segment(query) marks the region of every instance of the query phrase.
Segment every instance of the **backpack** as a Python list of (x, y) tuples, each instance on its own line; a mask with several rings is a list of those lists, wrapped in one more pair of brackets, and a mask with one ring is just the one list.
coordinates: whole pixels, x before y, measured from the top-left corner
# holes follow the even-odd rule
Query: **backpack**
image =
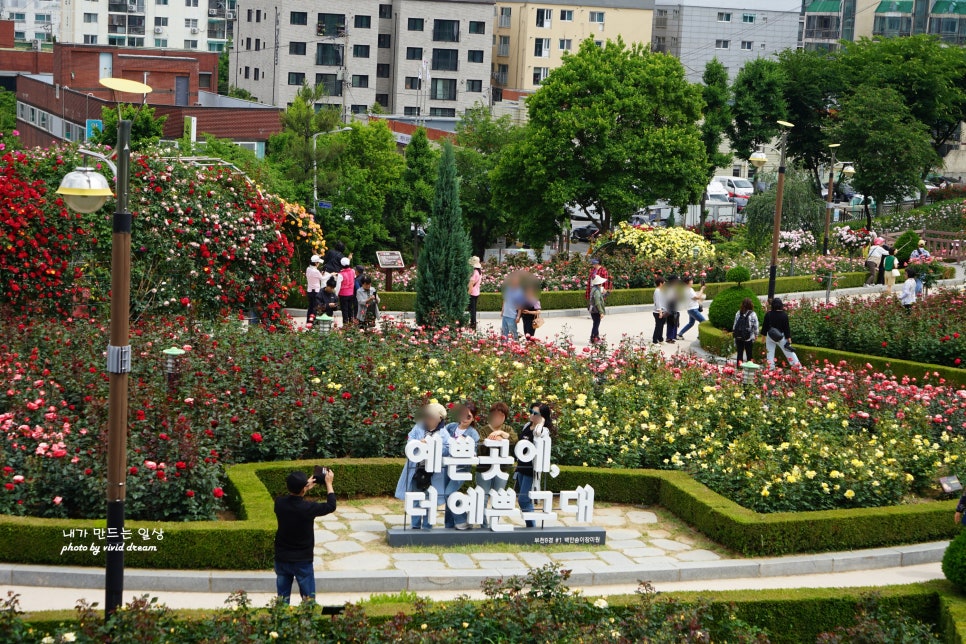
[(733, 329), (734, 337), (738, 340), (746, 342), (751, 340), (751, 331), (750, 318), (751, 312), (748, 312), (739, 314)]

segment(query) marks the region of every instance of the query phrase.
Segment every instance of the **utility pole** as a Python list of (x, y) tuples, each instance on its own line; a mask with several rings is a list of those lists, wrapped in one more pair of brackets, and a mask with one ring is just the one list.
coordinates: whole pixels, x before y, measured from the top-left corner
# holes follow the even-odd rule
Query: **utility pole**
[(341, 79), (339, 79), (341, 92), (341, 120), (343, 124), (348, 123), (347, 100), (347, 88), (351, 85), (349, 75), (347, 62), (349, 54), (349, 34), (346, 23), (343, 27), (343, 31), (341, 35), (343, 39), (342, 63), (341, 72)]

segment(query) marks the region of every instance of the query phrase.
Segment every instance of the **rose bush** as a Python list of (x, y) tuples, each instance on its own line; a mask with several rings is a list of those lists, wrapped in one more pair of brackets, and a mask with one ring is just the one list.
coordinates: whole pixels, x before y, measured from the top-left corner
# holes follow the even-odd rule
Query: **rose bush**
[[(743, 387), (733, 368), (690, 359), (668, 363), (645, 348), (627, 342), (612, 352), (575, 350), (564, 340), (507, 344), (494, 337), (453, 337), (447, 329), (432, 333), (391, 325), (381, 333), (291, 331), (280, 325), (244, 327), (233, 321), (197, 326), (184, 317), (140, 319), (132, 328), (133, 366), (130, 395), (128, 512), (132, 518), (210, 519), (221, 506), (222, 463), (308, 458), (402, 456), (406, 435), (423, 404), (434, 399), (448, 405), (469, 397), (483, 407), (503, 399), (513, 410), (511, 422), (520, 426), (533, 399), (549, 401), (559, 421), (554, 457), (559, 464), (682, 469), (741, 504), (763, 512), (899, 504), (907, 495), (930, 493), (938, 475), (951, 471), (963, 455), (966, 426), (966, 393), (937, 380), (897, 380), (875, 372), (854, 372), (831, 366), (794, 373), (765, 372), (754, 388)], [(99, 516), (103, 510), (108, 378), (102, 367), (106, 328), (96, 320), (7, 320), (0, 328), (0, 429), (4, 468), (0, 474), (0, 511), (41, 516)], [(183, 348), (179, 386), (169, 396), (160, 350), (174, 345)]]

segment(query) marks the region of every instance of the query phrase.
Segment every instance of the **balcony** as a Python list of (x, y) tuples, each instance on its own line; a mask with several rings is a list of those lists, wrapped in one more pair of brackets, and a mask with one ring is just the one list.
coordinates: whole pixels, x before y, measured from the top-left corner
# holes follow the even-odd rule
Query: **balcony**
[(145, 36), (145, 29), (144, 25), (138, 26), (130, 25), (126, 34), (134, 36)]
[(507, 85), (508, 76), (508, 72), (504, 71), (500, 71), (492, 73), (492, 79), (495, 84), (503, 86)]
[(125, 35), (127, 32), (126, 25), (116, 25), (110, 24), (108, 27), (108, 34), (118, 34)]
[(499, 28), (509, 28), (511, 25), (511, 17), (508, 15), (500, 15), (499, 22)]
[(809, 40), (839, 40), (841, 37), (841, 32), (837, 29), (805, 29), (804, 34), (804, 39)]
[(109, 12), (142, 14), (145, 13), (145, 4), (142, 2), (108, 2), (108, 8)]
[(220, 27), (214, 26), (210, 26), (207, 31), (207, 37), (210, 39), (223, 40), (227, 38), (227, 31), (223, 25)]

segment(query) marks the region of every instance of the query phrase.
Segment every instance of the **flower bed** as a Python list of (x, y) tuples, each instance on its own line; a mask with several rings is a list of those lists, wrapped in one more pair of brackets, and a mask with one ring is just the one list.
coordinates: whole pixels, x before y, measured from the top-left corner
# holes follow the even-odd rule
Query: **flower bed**
[[(219, 464), (298, 458), (398, 456), (419, 406), (432, 398), (451, 403), (468, 396), (484, 406), (501, 399), (509, 403), (519, 425), (532, 398), (548, 400), (560, 417), (555, 459), (562, 464), (684, 470), (746, 507), (765, 512), (899, 504), (908, 494), (930, 492), (938, 475), (952, 470), (964, 451), (966, 395), (947, 385), (892, 380), (876, 372), (852, 372), (837, 368), (812, 369), (794, 376), (767, 373), (753, 393), (742, 388), (733, 369), (695, 361), (666, 362), (628, 343), (611, 353), (575, 352), (569, 347), (538, 343), (502, 344), (496, 337), (452, 339), (445, 331), (430, 335), (400, 327), (381, 334), (288, 332), (274, 327), (243, 329), (229, 322), (208, 331), (185, 325), (183, 320), (147, 320), (135, 325), (130, 425), (128, 506), (131, 518), (210, 519), (222, 503)], [(0, 332), (0, 366), (8, 386), (0, 402), (5, 470), (0, 476), (0, 505), (6, 512), (51, 517), (99, 516), (102, 510), (107, 379), (100, 365), (106, 330), (94, 322), (37, 321), (33, 324), (6, 324)], [(186, 348), (179, 391), (169, 399), (161, 370), (161, 349), (173, 345)]]
[(960, 291), (941, 290), (919, 301), (912, 312), (905, 310), (894, 295), (882, 295), (877, 298), (839, 298), (835, 304), (829, 306), (817, 301), (798, 302), (790, 314), (792, 336), (796, 342), (812, 346), (931, 364), (959, 367), (966, 356), (966, 299)]

